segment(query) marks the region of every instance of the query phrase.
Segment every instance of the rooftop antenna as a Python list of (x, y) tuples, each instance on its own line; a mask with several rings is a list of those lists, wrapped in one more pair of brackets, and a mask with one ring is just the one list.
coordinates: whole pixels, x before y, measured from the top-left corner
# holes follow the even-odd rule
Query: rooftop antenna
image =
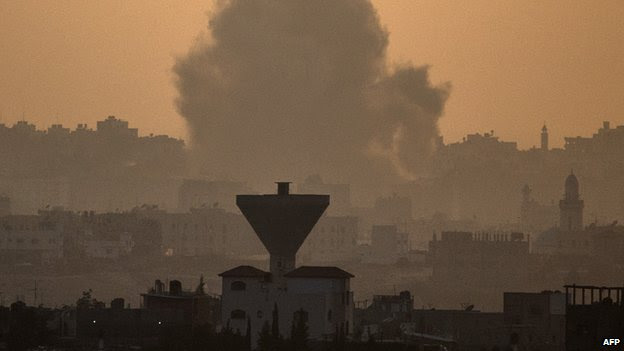
[(37, 286), (37, 282), (35, 279), (34, 284), (34, 288), (29, 291), (33, 291), (34, 298), (33, 305), (36, 306), (37, 304), (37, 293), (38, 291)]

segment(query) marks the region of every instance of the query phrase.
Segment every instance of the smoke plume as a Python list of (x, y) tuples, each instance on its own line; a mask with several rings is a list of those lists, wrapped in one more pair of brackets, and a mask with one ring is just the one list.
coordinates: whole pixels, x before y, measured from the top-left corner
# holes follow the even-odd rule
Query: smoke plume
[(187, 55), (178, 59), (174, 68), (179, 95), (176, 106), (188, 123), (194, 155), (202, 170), (216, 178), (254, 179), (260, 183), (282, 179), (300, 179), (309, 174), (320, 173), (333, 180), (356, 182), (375, 182), (413, 179), (419, 174), (435, 147), (439, 133), (437, 123), (448, 95), (449, 83), (434, 87), (428, 79), (428, 67), (401, 66), (392, 68), (387, 62), (388, 33), (381, 25), (374, 7), (367, 0), (233, 0), (222, 3), (210, 17), (208, 35), (200, 36)]

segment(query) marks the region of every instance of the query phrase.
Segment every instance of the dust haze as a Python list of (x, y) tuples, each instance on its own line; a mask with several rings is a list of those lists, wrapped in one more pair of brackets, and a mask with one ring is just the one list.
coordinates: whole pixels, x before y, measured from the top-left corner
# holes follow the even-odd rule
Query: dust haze
[[(553, 109), (564, 115), (570, 106), (541, 93), (529, 73), (539, 72), (539, 65), (518, 58), (512, 66), (527, 73), (537, 106), (549, 105), (538, 116), (501, 115), (490, 109), (488, 118), (531, 132), (529, 149), (491, 127), (475, 131), (479, 117), (463, 109), (457, 121), (474, 124), (462, 129), (460, 142), (439, 127), (467, 87), (475, 94), (470, 103), (513, 109), (518, 106), (487, 96), (487, 83), (501, 88), (496, 93), (512, 101), (518, 97), (504, 87), (524, 84), (517, 76), (497, 74), (498, 62), (478, 75), (482, 85), (465, 83), (459, 74), (448, 75), (457, 85), (450, 101), (451, 83), (432, 83), (430, 67), (388, 60), (391, 38), (425, 38), (446, 50), (453, 61), (466, 63), (449, 51), (462, 43), (477, 52), (485, 45), (498, 56), (511, 53), (482, 35), (479, 44), (445, 29), (450, 41), (437, 41), (439, 32), (422, 21), (423, 30), (388, 32), (371, 2), (351, 0), (219, 1), (195, 42), (163, 69), (174, 79), (165, 83), (136, 79), (145, 90), (168, 88), (178, 93), (167, 100), (185, 120), (191, 139), (153, 134), (134, 113), (102, 115), (96, 107), (78, 124), (60, 115), (51, 126), (22, 114), (0, 124), (0, 350), (275, 350), (434, 350), (438, 351), (525, 350), (601, 350), (600, 342), (624, 334), (624, 224), (624, 128), (620, 115), (589, 115), (580, 137), (566, 133), (575, 119), (542, 123)], [(92, 90), (65, 82), (112, 111), (119, 106), (106, 100), (106, 88)], [(169, 52), (145, 56), (141, 45), (118, 46), (138, 58), (146, 56), (145, 71)], [(41, 71), (52, 71), (57, 65), (34, 60), (24, 66), (47, 88)], [(163, 99), (137, 99), (129, 90), (122, 95), (140, 108), (156, 108)], [(480, 22), (467, 22), (487, 32), (505, 25), (488, 23), (484, 12), (476, 11)], [(125, 72), (115, 70), (89, 82), (99, 87), (114, 81)], [(95, 69), (108, 60), (98, 56), (96, 66), (59, 48), (57, 53)], [(560, 66), (568, 77), (597, 77), (592, 71)], [(617, 109), (598, 89), (593, 106)], [(540, 60), (555, 60), (550, 47), (530, 52)], [(58, 86), (53, 89), (67, 105), (80, 105)], [(587, 11), (572, 6), (553, 13), (571, 12), (582, 21)], [(141, 22), (129, 15), (122, 33), (123, 37)], [(513, 30), (515, 43), (541, 41)], [(129, 9), (112, 5), (98, 2), (115, 16)], [(435, 25), (448, 25), (433, 11), (425, 11)], [(78, 30), (55, 30), (66, 40), (85, 28)], [(587, 96), (583, 90), (553, 80), (549, 82)], [(439, 4), (446, 10), (462, 12), (465, 5)], [(83, 72), (72, 64), (58, 62), (64, 71)], [(151, 17), (155, 32), (170, 28)], [(117, 59), (132, 71), (133, 61), (122, 55)], [(13, 65), (0, 57), (0, 68), (11, 72)], [(416, 45), (426, 60), (431, 45)], [(517, 5), (527, 14), (539, 4)], [(16, 90), (10, 80), (0, 79), (0, 84)], [(119, 3), (137, 10), (137, 1)], [(159, 116), (150, 116), (149, 125), (157, 125)], [(617, 87), (604, 79), (602, 89)], [(101, 35), (116, 43), (107, 31)], [(91, 54), (87, 46), (78, 51)]]
[(253, 174), (260, 184), (278, 179), (299, 178), (317, 172), (332, 179), (362, 182), (372, 178), (379, 180), (415, 179), (435, 149), (439, 133), (437, 123), (444, 110), (444, 104), (449, 94), (449, 84), (433, 85), (428, 78), (428, 66), (418, 67), (408, 64), (396, 66), (387, 61), (388, 33), (380, 23), (378, 15), (370, 2), (358, 0), (342, 1), (233, 1), (225, 2), (210, 18), (206, 35), (201, 36), (186, 56), (179, 58), (174, 68), (179, 96), (177, 103), (179, 113), (186, 119), (190, 133), (194, 159), (202, 172), (221, 177), (234, 177), (241, 174)]

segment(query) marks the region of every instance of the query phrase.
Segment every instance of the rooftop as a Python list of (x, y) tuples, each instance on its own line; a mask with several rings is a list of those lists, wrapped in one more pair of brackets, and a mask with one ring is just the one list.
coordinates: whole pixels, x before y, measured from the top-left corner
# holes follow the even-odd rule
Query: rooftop
[(219, 276), (224, 277), (247, 277), (252, 278), (254, 277), (263, 278), (270, 274), (270, 273), (251, 266), (246, 265), (242, 265), (229, 270), (219, 274)]
[(288, 278), (316, 278), (345, 279), (352, 278), (355, 276), (337, 267), (329, 266), (330, 267), (312, 266), (302, 266), (292, 271), (285, 274), (284, 276)]

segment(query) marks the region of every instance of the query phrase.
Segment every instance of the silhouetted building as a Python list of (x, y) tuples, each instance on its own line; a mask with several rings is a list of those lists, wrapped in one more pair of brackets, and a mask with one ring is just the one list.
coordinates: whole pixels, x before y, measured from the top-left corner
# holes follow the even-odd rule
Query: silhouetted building
[(566, 351), (589, 351), (596, 350), (615, 349), (620, 346), (604, 346), (604, 340), (616, 338), (621, 339), (624, 334), (624, 287), (609, 287), (570, 285), (565, 285), (566, 299)]
[(162, 232), (162, 252), (168, 256), (205, 256), (209, 255), (231, 257), (238, 257), (262, 253), (262, 245), (254, 234), (252, 229), (241, 214), (229, 212), (223, 209), (205, 206), (205, 207), (194, 208), (182, 213), (170, 213), (163, 210), (146, 208), (138, 208), (134, 210), (140, 215), (153, 220), (160, 224)]
[(193, 325), (207, 325), (216, 326), (220, 319), (220, 301), (217, 297), (207, 294), (204, 290), (204, 285), (202, 278), (199, 284), (195, 290), (184, 290), (180, 281), (176, 280), (170, 280), (168, 289), (162, 281), (156, 280), (153, 287), (146, 293), (141, 294), (143, 301), (142, 307), (146, 310), (151, 311), (178, 311), (183, 314), (185, 323), (190, 326)]
[(39, 264), (48, 263), (63, 257), (63, 238), (59, 229), (51, 223), (47, 223), (43, 221), (37, 216), (6, 216), (0, 219), (0, 261), (4, 263), (21, 264), (27, 263), (32, 264)]
[(334, 334), (339, 329), (350, 335), (353, 324), (353, 293), (350, 289), (350, 279), (354, 276), (336, 267), (322, 267), (306, 266), (296, 267), (295, 258), (297, 251), (322, 214), (329, 204), (329, 195), (289, 195), (289, 183), (278, 183), (278, 193), (273, 195), (237, 195), (237, 204), (270, 254), (270, 271), (268, 272), (249, 266), (240, 266), (219, 274), (222, 278), (222, 324), (228, 323), (234, 330), (245, 331), (249, 322), (254, 345), (259, 332), (265, 323), (271, 324), (275, 316), (279, 318), (279, 328), (282, 335), (286, 335), (290, 329), (295, 318), (302, 318), (307, 322), (311, 339), (320, 339)]
[(560, 224), (559, 226), (561, 230), (570, 232), (575, 231), (581, 231), (583, 228), (583, 214), (584, 202), (580, 199), (579, 190), (579, 182), (575, 175), (572, 173), (566, 178), (565, 185), (565, 189), (564, 198), (559, 202), (560, 212)]
[(541, 142), (540, 149), (543, 151), (548, 151), (549, 149), (549, 139), (548, 130), (545, 124), (543, 125), (541, 132)]
[(369, 305), (367, 300), (363, 303), (368, 305), (359, 307), (356, 311), (356, 322), (360, 328), (364, 327), (371, 324), (377, 324), (384, 320), (390, 319), (402, 322), (412, 322), (412, 312), (414, 308), (414, 300), (409, 291), (402, 291), (397, 295), (374, 295), (372, 300)]
[(417, 308), (412, 311), (412, 322), (405, 325), (404, 328), (411, 331), (424, 334), (436, 336), (447, 340), (451, 340), (457, 345), (459, 350), (468, 350), (472, 351), (487, 350), (493, 350), (495, 346), (503, 350), (509, 345), (508, 335), (504, 320), (504, 315), (500, 313), (483, 312), (467, 306), (467, 308), (460, 310), (432, 309)]
[(12, 201), (13, 213), (31, 214), (47, 206), (61, 206), (74, 210), (84, 210), (113, 211), (117, 209), (128, 209), (140, 203), (155, 203), (165, 207), (174, 208), (179, 179), (186, 175), (186, 154), (183, 141), (162, 135), (139, 136), (137, 129), (128, 127), (128, 122), (110, 116), (103, 121), (99, 121), (95, 131), (80, 123), (74, 131), (56, 123), (46, 130), (37, 130), (34, 125), (21, 121), (10, 127), (0, 125), (0, 179), (0, 192), (10, 197)]
[(317, 263), (346, 262), (355, 261), (358, 257), (358, 250), (357, 243), (359, 232), (359, 218), (350, 216), (332, 216), (324, 215), (319, 220), (312, 230), (310, 234), (303, 244), (299, 252), (298, 256), (301, 262), (319, 264)]
[(460, 232), (442, 232), (439, 241), (435, 234), (429, 248), (429, 259), (432, 266), (432, 274), (431, 279), (440, 296), (444, 296), (446, 300), (463, 301), (491, 308), (496, 306), (503, 291), (526, 289), (530, 281), (536, 279), (531, 273), (532, 269), (529, 251), (529, 239), (522, 233), (482, 233)]
[(588, 255), (591, 251), (591, 240), (590, 236), (583, 226), (583, 217), (584, 201), (580, 199), (578, 178), (571, 172), (565, 179), (565, 183), (563, 199), (559, 203), (559, 215), (560, 219), (558, 228), (553, 228), (541, 233), (534, 246), (534, 252), (563, 255)]
[(406, 259), (409, 249), (408, 234), (406, 233), (399, 232), (396, 225), (373, 225), (371, 233), (371, 240), (368, 253), (361, 259), (365, 262), (383, 264), (392, 264), (397, 262), (401, 259)]
[(510, 343), (519, 349), (540, 350), (565, 350), (565, 310), (566, 299), (565, 294), (558, 292), (545, 291), (540, 293), (530, 293), (508, 292), (504, 293), (504, 312), (505, 323), (508, 327), (507, 332)]
[(541, 204), (531, 197), (531, 189), (526, 183), (521, 191), (522, 195), (522, 201), (520, 211), (520, 225), (523, 230), (532, 233), (540, 233), (557, 225), (558, 210), (555, 205), (545, 205)]
[(84, 240), (84, 252), (86, 257), (93, 258), (118, 259), (121, 257), (127, 256), (131, 254), (134, 244), (132, 236), (127, 233), (121, 233), (116, 239), (100, 239), (88, 238)]
[(525, 184), (530, 184), (535, 194), (539, 194), (535, 201), (546, 204), (559, 199), (560, 180), (572, 168), (578, 174), (582, 174), (583, 198), (587, 208), (592, 208), (591, 217), (600, 216), (604, 219), (619, 218), (624, 211), (624, 176), (624, 167), (621, 161), (624, 144), (624, 126), (612, 127), (607, 122), (593, 136), (566, 138), (564, 148), (553, 148), (549, 142), (548, 150), (542, 149), (536, 137), (538, 148), (519, 150), (516, 143), (501, 141), (491, 133), (468, 135), (463, 141), (439, 146), (433, 157), (432, 173), (404, 186), (402, 193), (410, 196), (416, 217), (427, 217), (436, 212), (443, 212), (455, 219), (473, 218), (484, 225), (491, 225), (517, 221), (521, 199), (518, 190)]

